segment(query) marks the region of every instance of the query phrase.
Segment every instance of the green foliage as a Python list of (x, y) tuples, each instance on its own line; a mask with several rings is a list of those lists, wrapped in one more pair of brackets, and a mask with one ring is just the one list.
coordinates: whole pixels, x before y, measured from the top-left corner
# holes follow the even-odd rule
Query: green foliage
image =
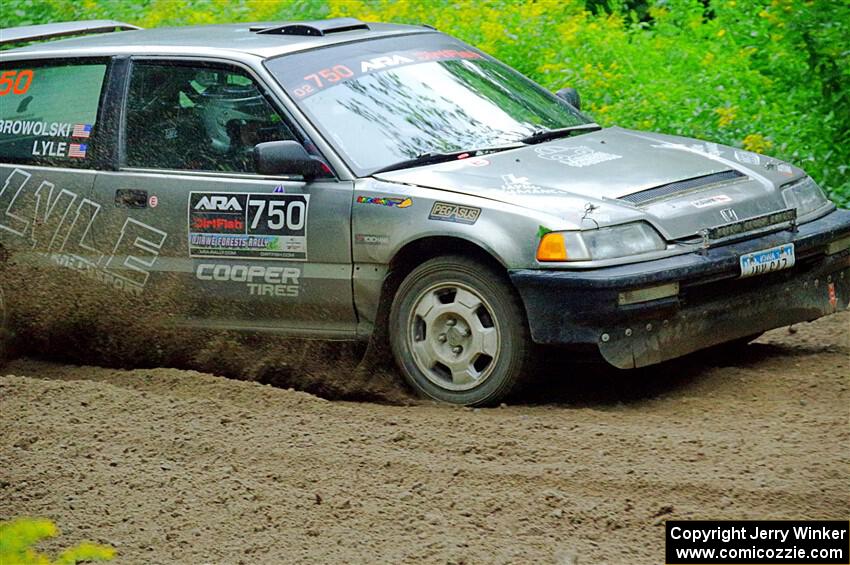
[(115, 0), (109, 3), (89, 0), (4, 0), (0, 26), (92, 18), (114, 18), (145, 26), (356, 16), (365, 20), (431, 24), (490, 53), (553, 90), (568, 85), (579, 88), (587, 110), (600, 123), (702, 138), (772, 155), (805, 168), (841, 205), (850, 205), (850, 5), (844, 0), (302, 0), (288, 2), (268, 0)]
[(55, 524), (48, 520), (24, 518), (6, 522), (0, 522), (0, 562), (4, 565), (74, 565), (81, 562), (104, 561), (111, 560), (115, 555), (115, 550), (110, 547), (87, 542), (83, 542), (65, 550), (59, 555), (55, 561), (51, 561), (46, 555), (36, 552), (31, 546), (44, 539), (54, 537), (59, 533)]

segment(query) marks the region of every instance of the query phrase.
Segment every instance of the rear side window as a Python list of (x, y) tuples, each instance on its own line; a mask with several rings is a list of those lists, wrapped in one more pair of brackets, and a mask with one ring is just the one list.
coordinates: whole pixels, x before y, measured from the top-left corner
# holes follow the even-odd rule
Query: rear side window
[(0, 69), (0, 161), (69, 167), (85, 167), (90, 160), (95, 139), (97, 114), (107, 65), (103, 63), (93, 64), (28, 64), (15, 62), (4, 64)]
[(297, 139), (292, 130), (269, 102), (253, 79), (241, 70), (229, 67), (201, 66), (155, 62), (135, 62), (132, 71), (126, 109), (126, 166), (138, 168), (166, 169), (254, 173), (252, 150), (260, 142)]

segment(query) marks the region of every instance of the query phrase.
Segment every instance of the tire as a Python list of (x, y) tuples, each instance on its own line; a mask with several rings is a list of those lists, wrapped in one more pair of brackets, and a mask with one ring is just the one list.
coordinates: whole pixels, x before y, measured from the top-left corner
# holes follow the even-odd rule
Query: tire
[(531, 345), (525, 313), (519, 298), (503, 274), (479, 262), (461, 256), (445, 256), (428, 260), (408, 274), (398, 288), (391, 309), (389, 323), (390, 343), (396, 363), (408, 383), (422, 395), (447, 403), (471, 406), (491, 405), (500, 401), (516, 387), (529, 367), (531, 355)]

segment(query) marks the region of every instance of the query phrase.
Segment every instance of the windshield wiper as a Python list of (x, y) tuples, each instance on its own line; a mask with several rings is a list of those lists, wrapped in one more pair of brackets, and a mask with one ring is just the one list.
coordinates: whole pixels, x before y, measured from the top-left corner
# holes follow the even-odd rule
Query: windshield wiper
[(518, 140), (520, 142), (526, 144), (534, 144), (562, 137), (567, 137), (575, 133), (602, 130), (601, 126), (595, 123), (591, 123), (547, 130), (538, 130), (527, 136)]
[(466, 155), (470, 157), (512, 149), (523, 147), (523, 144), (517, 143), (509, 145), (448, 152), (429, 152), (421, 154), (413, 158), (394, 163), (376, 170), (371, 173), (373, 175), (396, 170), (428, 165), (447, 161), (456, 160), (462, 156)]

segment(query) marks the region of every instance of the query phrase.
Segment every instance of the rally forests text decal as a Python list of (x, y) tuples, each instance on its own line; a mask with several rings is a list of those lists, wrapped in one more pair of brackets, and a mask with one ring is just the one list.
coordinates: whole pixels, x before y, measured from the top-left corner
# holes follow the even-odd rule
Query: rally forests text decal
[(190, 192), (188, 210), (189, 252), (191, 257), (239, 257), (307, 261), (307, 237), (306, 232), (309, 195), (272, 193), (222, 193)]
[(119, 234), (103, 250), (92, 241), (92, 226), (96, 221), (102, 205), (44, 180), (39, 183), (31, 182), (32, 174), (16, 168), (9, 175), (0, 189), (0, 229), (28, 241), (34, 249), (38, 247), (45, 249), (52, 261), (60, 266), (76, 270), (85, 276), (111, 287), (136, 295), (141, 294), (168, 233), (131, 218), (125, 220)]

